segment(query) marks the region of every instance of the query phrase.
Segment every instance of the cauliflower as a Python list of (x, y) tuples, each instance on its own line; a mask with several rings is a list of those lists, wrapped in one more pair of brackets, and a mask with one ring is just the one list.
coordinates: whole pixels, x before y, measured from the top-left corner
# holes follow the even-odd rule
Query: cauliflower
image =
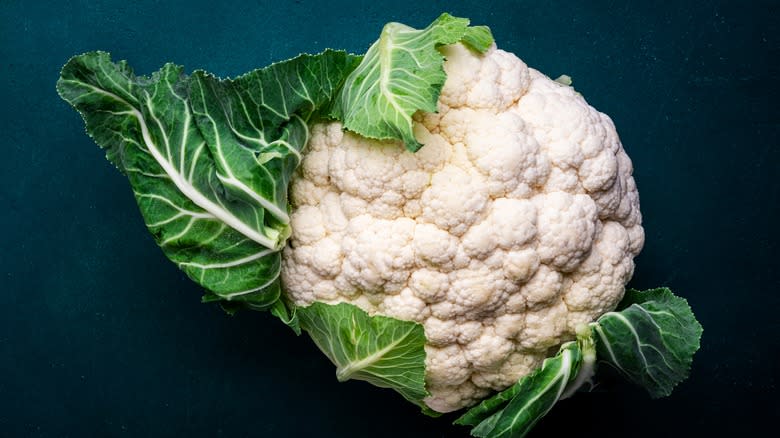
[(317, 302), (355, 304), (368, 313), (421, 323), (425, 332), (427, 406), (444, 413), (472, 405), (490, 393), (508, 387), (540, 365), (552, 349), (575, 337), (576, 328), (615, 308), (634, 269), (633, 259), (643, 247), (644, 234), (631, 161), (622, 148), (611, 119), (588, 105), (580, 94), (527, 66), (513, 54), (491, 47), (483, 55), (456, 43), (443, 48), (447, 77), (438, 100), (438, 113), (417, 113), (413, 133), (424, 147), (415, 153), (404, 150), (397, 142), (372, 140), (343, 130), (340, 121), (314, 124), (307, 152), (291, 183), (292, 233), (282, 257), (282, 280), (287, 295), (297, 307)]
[(206, 291), (203, 301), (219, 301), (228, 313), (240, 309), (267, 310), (299, 334), (305, 332), (336, 367), (337, 380), (359, 379), (394, 391), (427, 412), (448, 412), (474, 405), (455, 421), (483, 437), (523, 436), (559, 399), (568, 397), (593, 376), (596, 359), (610, 364), (655, 397), (666, 396), (687, 376), (703, 330), (685, 300), (664, 287), (642, 291), (624, 289), (645, 240), (632, 166), (608, 117), (589, 106), (578, 92), (528, 67), (513, 54), (497, 49), (487, 26), (470, 26), (468, 19), (443, 14), (423, 30), (389, 22), (363, 56), (329, 49), (315, 55), (302, 55), (226, 80), (200, 70), (188, 74), (170, 62), (149, 77), (136, 76), (125, 61), (113, 63), (105, 51), (74, 56), (63, 68), (56, 89), (83, 116), (89, 134), (106, 152), (106, 157), (128, 177), (146, 225), (165, 255)]

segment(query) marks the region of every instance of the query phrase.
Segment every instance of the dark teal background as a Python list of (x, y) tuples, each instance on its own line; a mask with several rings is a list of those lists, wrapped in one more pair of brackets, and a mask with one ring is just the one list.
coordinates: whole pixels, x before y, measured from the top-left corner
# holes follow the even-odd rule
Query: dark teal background
[(378, 437), (467, 436), (467, 430), (422, 415), (396, 395), (361, 382), (336, 383), (333, 368), (306, 337), (298, 338), (267, 314), (245, 313), (229, 318), (214, 305), (199, 304), (201, 291), (165, 259), (146, 231), (125, 180), (86, 135), (80, 117), (54, 92), (60, 66), (72, 55), (95, 49), (110, 51), (116, 59), (127, 59), (138, 73), (149, 73), (168, 61), (230, 77), (296, 54), (334, 47), (362, 53), (388, 20), (422, 27), (444, 10), (491, 26), (498, 44), (552, 77), (567, 73), (591, 104), (612, 116), (635, 167), (647, 238), (631, 285), (641, 288), (667, 285), (689, 300), (706, 330), (691, 377), (670, 398), (655, 401), (610, 377), (594, 392), (561, 402), (531, 436), (568, 433), (600, 437), (705, 436), (750, 435), (776, 423), (780, 410), (778, 399), (780, 283), (778, 279), (779, 176), (778, 1), (655, 2), (430, 1), (312, 2), (308, 1), (250, 2), (221, 6), (212, 1), (79, 1), (51, 3), (1, 0), (0, 9), (0, 259), (0, 437), (161, 436), (299, 436)]

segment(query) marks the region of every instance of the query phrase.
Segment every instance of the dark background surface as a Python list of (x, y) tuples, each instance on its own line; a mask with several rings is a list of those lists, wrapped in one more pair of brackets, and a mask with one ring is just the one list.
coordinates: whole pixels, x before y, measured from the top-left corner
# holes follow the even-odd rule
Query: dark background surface
[(60, 437), (107, 436), (410, 436), (467, 436), (467, 429), (448, 425), (451, 418), (426, 418), (395, 394), (360, 382), (337, 383), (330, 363), (305, 336), (298, 338), (268, 314), (244, 313), (230, 319), (217, 306), (200, 304), (201, 291), (165, 259), (145, 229), (126, 182), (85, 134), (80, 117), (54, 92), (60, 66), (72, 55), (95, 49), (111, 51), (115, 59), (127, 59), (138, 73), (149, 73), (168, 61), (230, 77), (296, 54), (334, 47), (362, 53), (388, 20), (422, 27), (444, 10), (491, 26), (499, 45), (554, 78), (565, 72), (593, 106), (611, 115), (635, 166), (647, 238), (631, 285), (640, 288), (667, 285), (689, 300), (706, 330), (691, 376), (670, 398), (654, 401), (635, 388), (608, 381), (597, 390), (560, 403), (531, 434), (535, 437), (563, 433), (608, 437), (727, 436), (761, 431), (780, 415), (778, 398), (780, 284), (778, 273), (779, 181), (778, 2), (539, 2), (376, 1), (363, 3), (291, 1), (219, 6), (209, 1), (72, 1), (68, 7), (41, 2), (1, 0), (0, 7), (0, 132), (4, 137), (0, 167), (0, 293), (0, 436)]

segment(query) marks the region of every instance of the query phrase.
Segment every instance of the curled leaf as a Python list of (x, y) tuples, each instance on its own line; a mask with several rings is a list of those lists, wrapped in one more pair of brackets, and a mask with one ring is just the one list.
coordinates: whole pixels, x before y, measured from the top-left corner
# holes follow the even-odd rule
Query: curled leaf
[(673, 294), (668, 288), (658, 288), (645, 291), (627, 290), (626, 295), (619, 307), (620, 311), (610, 312), (602, 316), (594, 327), (598, 356), (600, 360), (609, 363), (631, 381), (645, 388), (653, 398), (668, 396), (676, 385), (688, 377), (693, 356), (699, 347), (702, 328), (692, 312), (686, 300)]
[(427, 112), (437, 112), (437, 101), (446, 76), (443, 66), (444, 56), (437, 50), (440, 46), (461, 41), (475, 50), (483, 52), (492, 44), (493, 39), (487, 26), (469, 27), (469, 19), (454, 17), (445, 13), (424, 29), (418, 30), (399, 23), (389, 23), (384, 26), (380, 37), (368, 50), (359, 66), (348, 76), (341, 94), (334, 104), (332, 115), (343, 122), (345, 128), (368, 138), (402, 140), (410, 151), (417, 151), (422, 145), (415, 139), (412, 128), (412, 115), (419, 110)]

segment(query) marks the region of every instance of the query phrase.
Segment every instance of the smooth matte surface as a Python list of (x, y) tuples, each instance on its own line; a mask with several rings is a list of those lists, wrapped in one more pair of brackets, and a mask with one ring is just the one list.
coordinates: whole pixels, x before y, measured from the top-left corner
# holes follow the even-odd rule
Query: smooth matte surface
[(85, 134), (80, 117), (54, 92), (60, 66), (72, 55), (94, 49), (107, 50), (145, 75), (170, 61), (229, 77), (300, 53), (334, 47), (362, 53), (388, 20), (422, 27), (444, 10), (491, 26), (500, 47), (516, 53), (530, 65), (554, 77), (566, 72), (591, 104), (612, 117), (635, 167), (648, 239), (631, 284), (639, 288), (667, 285), (689, 300), (706, 330), (691, 378), (668, 399), (655, 400), (610, 378), (594, 392), (562, 402), (531, 434), (536, 437), (566, 433), (603, 437), (706, 436), (750, 435), (763, 430), (780, 414), (778, 399), (780, 283), (778, 279), (779, 142), (778, 5), (777, 1), (652, 2), (472, 2), (440, 1), (356, 2), (260, 1), (222, 7), (211, 1), (105, 1), (42, 2), (0, 1), (0, 131), (5, 135), (0, 164), (0, 294), (0, 437), (154, 436), (299, 436), (378, 437), (467, 436), (467, 429), (448, 425), (452, 417), (428, 419), (396, 395), (361, 382), (336, 383), (333, 368), (306, 337), (298, 338), (268, 314), (242, 313), (230, 319), (214, 305), (199, 304), (201, 291), (164, 258), (145, 229), (126, 182)]

